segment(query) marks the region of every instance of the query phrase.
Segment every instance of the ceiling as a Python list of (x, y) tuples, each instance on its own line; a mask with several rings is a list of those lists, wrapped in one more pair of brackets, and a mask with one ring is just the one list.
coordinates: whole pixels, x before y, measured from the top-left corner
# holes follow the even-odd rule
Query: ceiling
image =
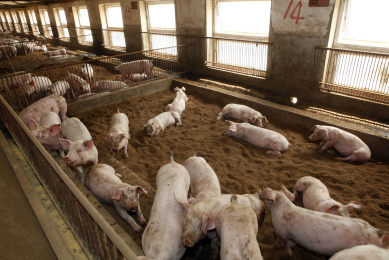
[(0, 1), (0, 9), (17, 8), (23, 8), (28, 6), (41, 5), (46, 5), (52, 3), (65, 2), (69, 2), (69, 0), (50, 0), (46, 1)]

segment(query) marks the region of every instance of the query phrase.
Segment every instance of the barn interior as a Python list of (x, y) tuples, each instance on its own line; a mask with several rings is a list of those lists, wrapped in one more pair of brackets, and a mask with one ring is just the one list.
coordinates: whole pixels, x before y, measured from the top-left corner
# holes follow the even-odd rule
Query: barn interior
[[(18, 115), (22, 110), (43, 98), (56, 93), (51, 86), (43, 90), (22, 85), (10, 87), (11, 77), (48, 77), (52, 83), (64, 80), (69, 72), (78, 75), (87, 64), (94, 69), (94, 78), (90, 80), (91, 90), (86, 92), (70, 90), (62, 93), (67, 102), (67, 117), (78, 117), (90, 132), (99, 153), (99, 163), (111, 165), (127, 184), (142, 186), (149, 194), (140, 196), (140, 206), (146, 219), (150, 217), (157, 188), (155, 179), (159, 169), (169, 162), (169, 154), (173, 150), (175, 162), (182, 164), (195, 152), (206, 160), (216, 173), (223, 194), (251, 194), (268, 187), (278, 191), (282, 184), (291, 191), (299, 178), (311, 175), (327, 185), (332, 198), (345, 204), (355, 200), (364, 205), (362, 209), (352, 211), (349, 217), (363, 219), (376, 228), (389, 231), (388, 163), (389, 133), (389, 37), (383, 32), (388, 30), (387, 1), (337, 0), (284, 0), (280, 1), (258, 0), (165, 0), (157, 1), (95, 0), (73, 1), (0, 1), (1, 48), (0, 71), (1, 95), (0, 112), (2, 133), (0, 158), (4, 171), (1, 175), (0, 258), (63, 259), (137, 259), (144, 254), (142, 247), (142, 232), (136, 232), (118, 214), (112, 205), (100, 203), (80, 181), (78, 173), (54, 151), (47, 151), (31, 133)], [(229, 125), (216, 117), (228, 103), (246, 105), (262, 113), (269, 121), (263, 127), (283, 134), (293, 146), (279, 156), (264, 154), (268, 150), (237, 139), (219, 135)], [(337, 151), (333, 148), (322, 154), (317, 153), (319, 143), (307, 140), (314, 125), (334, 126), (356, 135), (370, 147), (372, 161), (364, 163), (336, 161)], [(151, 138), (142, 130), (147, 121), (162, 112), (173, 99), (175, 87), (185, 87), (188, 98), (180, 126), (171, 127)], [(119, 110), (128, 116), (131, 136), (128, 151), (129, 159), (122, 158), (120, 152), (112, 158), (104, 139), (110, 128), (111, 116)], [(266, 209), (265, 219), (258, 231), (257, 238), (263, 259), (282, 259), (285, 247), (275, 248), (276, 239), (270, 211)], [(152, 60), (152, 76), (146, 72), (135, 77), (124, 78), (115, 68), (125, 62)], [(210, 240), (205, 240), (185, 252), (183, 260), (213, 259)], [(291, 259), (325, 259), (329, 257), (296, 245)], [(109, 89), (95, 87), (97, 81), (113, 81), (123, 83)], [(295, 205), (303, 206), (301, 198)], [(91, 164), (83, 168), (86, 173)]]

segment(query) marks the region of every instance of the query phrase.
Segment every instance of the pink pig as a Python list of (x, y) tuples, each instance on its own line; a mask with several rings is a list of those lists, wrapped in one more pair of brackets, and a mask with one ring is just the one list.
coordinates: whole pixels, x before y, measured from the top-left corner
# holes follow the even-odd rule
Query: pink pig
[(143, 130), (146, 129), (147, 131), (147, 135), (151, 136), (156, 135), (161, 131), (163, 131), (170, 126), (176, 124), (176, 126), (181, 125), (180, 116), (177, 112), (164, 112), (153, 118), (148, 121), (144, 126)]
[(74, 74), (70, 74), (68, 71), (68, 75), (65, 77), (65, 81), (67, 81), (71, 87), (78, 95), (85, 94), (89, 94), (91, 91), (90, 83), (89, 85), (85, 80), (78, 76)]
[(61, 50), (49, 51), (43, 52), (42, 55), (44, 55), (50, 58), (50, 57), (62, 55), (67, 55), (66, 50), (67, 49), (59, 49)]
[(47, 89), (51, 87), (52, 85), (52, 83), (50, 79), (46, 77), (42, 76), (37, 76), (39, 77), (32, 77), (31, 79), (24, 83), (24, 85), (23, 89), (24, 95), (28, 96), (35, 92), (39, 92)]
[(270, 149), (266, 154), (279, 155), (283, 152), (287, 150), (291, 146), (295, 146), (290, 144), (284, 136), (274, 131), (254, 126), (247, 123), (235, 123), (231, 121), (227, 121), (230, 125), (223, 133), (222, 131), (222, 136), (232, 136), (249, 142), (258, 147)]
[(148, 79), (153, 79), (153, 66), (152, 61), (144, 59), (145, 60), (140, 60), (129, 62), (122, 63), (121, 65), (115, 67), (116, 70), (121, 72), (122, 74), (122, 81), (124, 82), (128, 76), (129, 79), (131, 74), (141, 74), (145, 73), (146, 74)]
[(347, 249), (341, 251), (332, 256), (329, 260), (373, 260), (371, 259), (380, 260), (389, 259), (389, 239), (387, 239), (386, 244), (383, 248), (379, 247), (375, 245), (363, 245), (357, 246)]
[(309, 140), (314, 142), (321, 140), (320, 146), (319, 144), (320, 149), (317, 153), (321, 153), (329, 148), (333, 147), (343, 156), (347, 156), (344, 158), (336, 158), (336, 160), (346, 161), (365, 162), (369, 161), (371, 157), (371, 152), (369, 148), (361, 139), (356, 136), (352, 134), (335, 127), (319, 125), (315, 125), (312, 129), (313, 134), (309, 136)]
[(110, 151), (112, 156), (121, 149), (123, 149), (123, 158), (128, 159), (128, 155), (127, 151), (128, 145), (128, 140), (130, 139), (129, 128), (129, 122), (128, 117), (124, 113), (120, 113), (118, 108), (118, 112), (113, 115), (111, 119), (111, 127), (105, 140)]
[(185, 93), (185, 87), (179, 88), (177, 87), (173, 90), (176, 92), (176, 96), (172, 103), (167, 105), (165, 109), (166, 112), (172, 111), (176, 112), (181, 115), (185, 109), (185, 104), (188, 100), (188, 99)]
[(310, 176), (306, 176), (299, 179), (296, 183), (294, 187), (294, 193), (295, 197), (302, 192), (303, 194), (303, 199), (304, 207), (311, 210), (328, 213), (345, 217), (349, 217), (349, 212), (355, 209), (359, 209), (364, 207), (357, 202), (351, 201), (348, 205), (344, 205), (336, 201), (330, 197), (329, 192), (326, 186), (319, 180)]
[(88, 84), (90, 84), (92, 79), (94, 80), (94, 72), (92, 66), (89, 64), (82, 64), (82, 67), (80, 73), (82, 78), (85, 79)]
[(236, 119), (243, 120), (243, 122), (248, 123), (261, 127), (263, 126), (262, 122), (264, 119), (266, 123), (269, 123), (266, 117), (264, 116), (259, 112), (249, 107), (244, 105), (234, 104), (229, 104), (224, 107), (222, 111), (219, 115), (217, 119), (220, 120), (225, 117), (235, 118)]
[(277, 238), (276, 247), (281, 247), (286, 241), (286, 247), (285, 256), (291, 256), (291, 248), (297, 243), (310, 250), (317, 253), (330, 256), (342, 250), (355, 246), (369, 244), (377, 245), (382, 247), (389, 234), (388, 232), (373, 227), (364, 220), (354, 218), (350, 218), (314, 211), (299, 207), (294, 205), (290, 200), (294, 199), (294, 195), (282, 186), (282, 191), (274, 191), (269, 188), (263, 189), (260, 194), (271, 213), (272, 222)]
[(102, 80), (94, 83), (93, 83), (91, 87), (93, 91), (100, 91), (109, 90), (126, 87), (129, 86), (125, 83), (120, 81)]
[(115, 173), (115, 169), (107, 164), (98, 164), (91, 167), (86, 177), (85, 182), (86, 186), (97, 199), (101, 202), (113, 205), (120, 216), (122, 218), (128, 223), (129, 223), (136, 232), (142, 231), (142, 229), (127, 212), (128, 211), (137, 214), (138, 219), (141, 224), (147, 224), (140, 208), (139, 195), (143, 193), (147, 194), (146, 190), (139, 186), (133, 186), (123, 182), (119, 179), (120, 175)]

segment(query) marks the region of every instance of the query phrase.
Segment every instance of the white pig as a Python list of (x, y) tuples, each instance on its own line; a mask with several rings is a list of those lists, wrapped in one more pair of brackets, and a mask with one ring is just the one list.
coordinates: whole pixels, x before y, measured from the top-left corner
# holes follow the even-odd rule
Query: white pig
[(174, 90), (176, 92), (176, 96), (172, 103), (167, 105), (165, 109), (166, 112), (173, 111), (178, 113), (181, 115), (185, 109), (185, 104), (188, 100), (188, 99), (185, 93), (185, 87), (182, 87), (180, 90), (177, 86)]
[(65, 157), (64, 152), (59, 142), (61, 126), (61, 121), (57, 113), (51, 112), (53, 111), (49, 111), (41, 116), (39, 125), (35, 120), (31, 119), (30, 126), (31, 132), (38, 140), (46, 150), (51, 151), (58, 151), (62, 159), (66, 158)]
[[(207, 237), (212, 238), (216, 238), (215, 226), (215, 222), (213, 221), (222, 207), (230, 203), (231, 194), (222, 194), (222, 195), (210, 197), (199, 202), (192, 206), (185, 200), (176, 199), (182, 206), (185, 212), (185, 218), (183, 222), (183, 245), (190, 248), (194, 246), (196, 242)], [(259, 198), (259, 192), (255, 194), (236, 195), (239, 203), (246, 205), (252, 208), (257, 216), (258, 226), (262, 225), (265, 215), (265, 207), (263, 202)]]
[(28, 96), (35, 92), (39, 92), (47, 89), (51, 87), (52, 85), (52, 83), (50, 79), (46, 77), (42, 76), (36, 76), (38, 77), (33, 77), (28, 81), (24, 83), (23, 90), (24, 95)]
[(186, 249), (181, 242), (183, 233), (182, 225), (185, 215), (184, 211), (179, 203), (174, 198), (187, 202), (187, 195), (189, 187), (190, 178), (188, 173), (184, 166), (176, 163), (173, 159), (173, 153), (170, 154), (170, 163), (163, 166), (159, 169), (156, 179), (157, 190), (150, 214), (150, 219), (142, 237), (142, 247), (146, 257), (137, 257), (141, 260), (179, 260), (184, 254)]
[(34, 46), (31, 48), (35, 51), (40, 51), (47, 52), (47, 48), (46, 45), (43, 45), (39, 46)]
[(153, 79), (153, 66), (152, 61), (148, 60), (144, 59), (146, 60), (140, 60), (129, 62), (122, 63), (121, 65), (115, 67), (116, 70), (121, 72), (122, 74), (122, 81), (125, 81), (127, 77), (130, 78), (131, 74), (136, 74), (140, 73), (140, 74), (144, 73), (146, 74), (148, 79)]
[(102, 80), (94, 83), (93, 83), (91, 87), (93, 91), (100, 91), (109, 90), (126, 87), (129, 86), (125, 83), (120, 81)]
[(85, 79), (88, 84), (90, 84), (92, 79), (94, 80), (94, 72), (92, 66), (89, 64), (82, 64), (82, 67), (80, 72), (80, 76), (84, 79)]
[(239, 120), (243, 120), (243, 122), (248, 123), (261, 127), (263, 127), (262, 121), (265, 120), (266, 123), (269, 123), (266, 117), (264, 116), (259, 112), (249, 107), (244, 105), (234, 104), (229, 104), (224, 107), (222, 111), (219, 115), (217, 119), (220, 120), (226, 117), (234, 118)]
[(215, 221), (217, 234), (221, 241), (220, 248), (220, 260), (231, 260), (244, 259), (261, 260), (262, 258), (258, 242), (256, 238), (258, 231), (258, 224), (256, 216), (253, 210), (248, 206), (243, 204), (237, 203), (237, 198), (234, 194), (231, 198), (231, 204), (228, 204), (220, 209)]
[(62, 126), (61, 133), (68, 139), (59, 139), (61, 145), (64, 150), (69, 150), (65, 158), (65, 163), (70, 166), (75, 167), (80, 176), (80, 180), (85, 186), (85, 179), (83, 170), (82, 166), (89, 163), (93, 163), (95, 166), (98, 162), (98, 152), (94, 144), (91, 136), (88, 130), (82, 122), (78, 118), (72, 117), (74, 118), (68, 118), (62, 122)]
[(49, 51), (43, 52), (42, 55), (44, 55), (50, 58), (50, 57), (62, 55), (67, 55), (66, 50), (67, 49), (59, 49), (61, 50)]
[(153, 118), (148, 121), (144, 126), (143, 130), (146, 129), (147, 131), (147, 135), (151, 136), (156, 135), (161, 131), (163, 131), (168, 127), (172, 125), (176, 124), (176, 126), (181, 125), (180, 116), (177, 112), (164, 112)]
[(188, 199), (189, 204), (193, 206), (198, 202), (209, 197), (221, 195), (221, 190), (219, 181), (215, 173), (205, 159), (201, 157), (197, 157), (196, 152), (195, 155), (189, 158), (185, 162), (185, 168), (187, 169), (190, 176), (190, 185), (189, 194), (193, 197)]
[(120, 216), (122, 218), (128, 223), (129, 223), (136, 232), (142, 231), (142, 229), (127, 212), (136, 213), (139, 221), (142, 224), (147, 224), (140, 208), (139, 195), (143, 193), (147, 194), (146, 190), (139, 186), (133, 186), (122, 182), (119, 178), (120, 175), (116, 174), (114, 168), (106, 164), (98, 164), (91, 167), (86, 177), (85, 184), (92, 194), (101, 202), (113, 205)]
[(35, 102), (28, 107), (24, 109), (20, 112), (19, 116), (29, 129), (30, 129), (31, 118), (35, 120), (39, 125), (41, 116), (47, 112), (50, 111), (60, 114), (61, 121), (64, 121), (66, 117), (67, 107), (66, 99), (61, 96), (57, 96), (51, 95), (53, 96), (46, 97)]
[(7, 85), (11, 88), (18, 87), (22, 87), (20, 86), (24, 85), (24, 82), (31, 81), (32, 77), (32, 73), (25, 73), (25, 71), (18, 71), (20, 72), (13, 73), (2, 79), (4, 84), (5, 81), (7, 81), (7, 83), (5, 83)]
[(85, 80), (78, 76), (74, 74), (70, 74), (68, 71), (68, 75), (65, 77), (65, 81), (67, 81), (70, 85), (73, 90), (79, 95), (83, 94), (87, 94), (91, 92), (91, 88), (90, 86)]
[(143, 73), (144, 74), (131, 74), (130, 79), (132, 81), (140, 82), (145, 80), (147, 79), (147, 75)]
[(319, 144), (320, 149), (317, 153), (321, 153), (329, 148), (334, 147), (337, 151), (337, 152), (343, 156), (347, 156), (344, 158), (334, 158), (337, 160), (345, 161), (366, 162), (370, 160), (371, 156), (371, 152), (369, 148), (361, 139), (356, 136), (352, 134), (335, 127), (320, 125), (315, 125), (312, 129), (313, 134), (309, 138), (310, 141), (321, 141), (320, 146)]
[(267, 154), (278, 155), (287, 150), (291, 146), (295, 146), (290, 144), (284, 136), (274, 131), (254, 126), (247, 123), (235, 123), (231, 121), (226, 121), (231, 125), (220, 135), (225, 136), (232, 136), (246, 141), (251, 143), (256, 146), (262, 148), (271, 149), (265, 153)]
[(17, 54), (17, 48), (15, 46), (7, 45), (0, 45), (0, 50), (5, 53), (9, 53), (14, 54), (15, 58)]
[(123, 149), (123, 158), (128, 159), (128, 155), (127, 151), (128, 145), (128, 140), (130, 139), (129, 128), (129, 121), (127, 115), (120, 112), (118, 108), (118, 112), (112, 116), (111, 121), (111, 127), (105, 139), (106, 142), (112, 156), (114, 157), (114, 153), (120, 151), (118, 150)]
[(349, 212), (355, 209), (359, 209), (364, 207), (355, 201), (351, 201), (348, 205), (344, 205), (336, 201), (330, 197), (329, 192), (326, 186), (319, 180), (310, 176), (306, 176), (299, 179), (296, 183), (294, 187), (294, 196), (296, 197), (300, 191), (303, 193), (303, 203), (305, 208), (316, 211), (323, 212), (346, 217), (349, 217)]
[(52, 85), (52, 89), (51, 91), (53, 95), (63, 96), (64, 95), (70, 91), (70, 86), (68, 82), (64, 81), (57, 81)]
[(369, 244), (377, 245), (382, 247), (384, 239), (389, 236), (388, 232), (375, 228), (365, 221), (360, 219), (343, 217), (326, 213), (318, 212), (295, 206), (290, 200), (295, 196), (282, 186), (282, 191), (274, 191), (269, 188), (263, 189), (260, 194), (271, 213), (272, 221), (277, 238), (276, 247), (280, 248), (285, 241), (286, 247), (285, 256), (291, 256), (291, 248), (297, 243), (310, 250), (317, 253), (330, 256), (342, 250), (355, 246)]
[(359, 245), (361, 246), (357, 246), (347, 249), (341, 251), (332, 256), (329, 260), (383, 260), (388, 260), (389, 258), (389, 250), (387, 246), (383, 248), (373, 245)]

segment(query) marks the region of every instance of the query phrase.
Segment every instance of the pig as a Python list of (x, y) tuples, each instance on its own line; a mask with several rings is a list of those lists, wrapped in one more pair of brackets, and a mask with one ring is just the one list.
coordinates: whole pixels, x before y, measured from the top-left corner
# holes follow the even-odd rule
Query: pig
[(231, 198), (231, 204), (228, 204), (221, 208), (217, 215), (215, 223), (218, 236), (221, 240), (220, 249), (220, 259), (223, 260), (250, 259), (261, 260), (262, 258), (258, 242), (256, 238), (258, 231), (258, 224), (256, 216), (253, 210), (247, 205), (237, 203), (237, 198), (234, 194)]
[(321, 140), (318, 153), (321, 153), (330, 148), (334, 147), (339, 154), (347, 157), (343, 158), (334, 158), (337, 160), (343, 161), (366, 162), (371, 159), (371, 152), (369, 148), (361, 139), (354, 135), (338, 128), (329, 126), (319, 125), (315, 125), (310, 132), (314, 132), (309, 136), (309, 140), (314, 142)]
[(141, 233), (142, 229), (127, 212), (136, 213), (139, 221), (142, 225), (147, 223), (140, 208), (139, 198), (140, 194), (147, 194), (147, 191), (140, 186), (133, 186), (123, 182), (119, 179), (120, 175), (115, 173), (115, 169), (107, 164), (97, 164), (92, 166), (86, 176), (85, 182), (86, 186), (95, 197), (102, 203), (110, 204), (114, 206), (120, 217), (130, 224), (134, 231)]
[(184, 254), (186, 249), (181, 242), (183, 233), (182, 224), (185, 216), (184, 211), (180, 204), (176, 201), (177, 199), (183, 202), (187, 203), (187, 195), (189, 187), (190, 179), (189, 175), (184, 166), (176, 163), (173, 158), (173, 153), (170, 154), (170, 162), (160, 168), (157, 174), (156, 181), (157, 189), (152, 207), (148, 224), (142, 236), (142, 245), (145, 256), (137, 257), (141, 260), (179, 260)]
[(348, 205), (344, 205), (336, 201), (330, 197), (329, 192), (326, 186), (319, 180), (310, 176), (306, 176), (299, 179), (296, 183), (294, 187), (294, 196), (297, 197), (298, 193), (303, 193), (303, 203), (305, 208), (316, 211), (323, 212), (346, 217), (349, 217), (349, 212), (355, 209), (359, 209), (363, 207), (362, 205), (355, 201), (351, 201)]
[(177, 86), (174, 90), (176, 92), (176, 96), (172, 103), (167, 105), (165, 108), (166, 113), (167, 112), (172, 111), (176, 112), (180, 115), (182, 114), (185, 109), (185, 104), (188, 100), (188, 99), (185, 93), (185, 87), (182, 87), (180, 90)]
[(7, 45), (0, 45), (0, 50), (4, 52), (5, 53), (6, 53), (14, 54), (15, 58), (17, 54), (17, 48), (15, 46)]
[(148, 121), (144, 126), (143, 130), (146, 129), (147, 131), (147, 135), (151, 136), (156, 135), (161, 131), (164, 131), (165, 128), (167, 128), (172, 125), (176, 124), (176, 126), (181, 125), (180, 116), (177, 112), (164, 112), (153, 118)]
[(95, 166), (98, 162), (98, 152), (94, 144), (91, 136), (88, 130), (82, 122), (78, 118), (72, 117), (74, 118), (68, 118), (62, 122), (62, 127), (61, 131), (66, 139), (59, 138), (59, 141), (63, 149), (68, 151), (68, 152), (64, 160), (67, 165), (74, 167), (80, 176), (80, 180), (85, 186), (85, 179), (83, 169), (83, 165), (91, 163)]
[(42, 53), (42, 55), (44, 55), (48, 57), (49, 58), (55, 56), (63, 55), (67, 55), (66, 50), (67, 49), (58, 49), (60, 50), (51, 51), (47, 51)]
[(52, 87), (51, 91), (53, 95), (64, 96), (62, 95), (68, 94), (68, 98), (69, 98), (70, 88), (70, 86), (68, 82), (64, 81), (56, 81), (52, 86)]
[[(30, 82), (32, 79), (33, 74), (31, 73), (27, 73), (24, 71), (18, 71), (20, 72), (13, 73), (7, 76), (9, 77), (5, 78), (7, 80), (8, 84), (11, 88), (20, 87), (24, 85), (24, 82)], [(4, 81), (4, 78), (3, 79)]]
[(65, 77), (65, 81), (67, 81), (70, 85), (73, 90), (79, 95), (83, 94), (87, 94), (91, 92), (91, 88), (90, 86), (85, 80), (78, 76), (74, 74), (70, 74), (68, 71), (68, 75)]
[(129, 86), (125, 83), (120, 81), (102, 80), (94, 83), (93, 83), (91, 87), (93, 91), (102, 91), (115, 89), (120, 88), (127, 87)]
[(23, 92), (25, 96), (29, 96), (35, 92), (39, 92), (47, 89), (51, 87), (52, 85), (52, 83), (50, 79), (46, 77), (42, 76), (38, 76), (36, 77), (32, 77), (29, 81), (25, 82), (23, 88)]
[(61, 96), (57, 96), (51, 95), (53, 96), (46, 97), (35, 102), (28, 107), (22, 110), (19, 115), (21, 119), (30, 130), (30, 126), (31, 118), (35, 120), (40, 125), (40, 119), (42, 115), (49, 111), (55, 112), (60, 114), (61, 121), (64, 121), (66, 117), (67, 107), (66, 99)]
[(82, 64), (82, 67), (80, 73), (81, 78), (83, 78), (89, 84), (91, 83), (91, 79), (95, 80), (94, 79), (94, 72), (92, 66), (89, 64)]
[(263, 119), (266, 123), (270, 123), (269, 122), (265, 116), (264, 116), (259, 112), (249, 107), (244, 105), (234, 104), (229, 104), (224, 107), (222, 111), (217, 118), (217, 120), (221, 120), (225, 117), (236, 118), (234, 119), (242, 120), (246, 123), (250, 123), (256, 126), (263, 127), (263, 122), (262, 124)]
[(129, 159), (127, 151), (128, 145), (128, 140), (130, 139), (129, 126), (129, 122), (128, 117), (124, 113), (120, 113), (119, 108), (116, 114), (113, 115), (111, 119), (111, 127), (105, 139), (107, 143), (108, 148), (112, 156), (114, 157), (114, 153), (120, 151), (118, 150), (123, 149), (123, 159)]
[(59, 142), (60, 133), (61, 127), (61, 121), (57, 113), (51, 112), (53, 111), (49, 111), (41, 116), (39, 125), (34, 119), (31, 119), (30, 126), (31, 132), (38, 140), (46, 150), (51, 151), (58, 151), (62, 159), (66, 158), (65, 157), (64, 152)]
[[(222, 207), (230, 203), (231, 194), (222, 194), (222, 195), (210, 197), (199, 202), (192, 206), (185, 200), (183, 200), (176, 198), (177, 202), (181, 204), (185, 212), (185, 218), (183, 222), (183, 239), (182, 244), (186, 247), (192, 248), (196, 242), (207, 237), (215, 239), (216, 238), (215, 225), (214, 220)], [(259, 192), (252, 194), (237, 195), (238, 203), (246, 205), (252, 208), (257, 216), (258, 226), (261, 226), (265, 216), (265, 207), (263, 202), (259, 198)]]
[(188, 158), (185, 162), (185, 168), (187, 169), (190, 176), (190, 186), (189, 193), (192, 198), (188, 199), (189, 204), (193, 206), (198, 202), (209, 197), (221, 195), (221, 190), (219, 181), (215, 173), (205, 159), (201, 157), (197, 157), (197, 152), (192, 157)]
[(39, 46), (32, 46), (32, 50), (36, 51), (40, 51), (47, 52), (48, 51), (46, 45), (43, 45)]
[(382, 247), (385, 240), (388, 239), (389, 232), (372, 227), (369, 223), (363, 220), (354, 218), (349, 218), (315, 211), (295, 206), (290, 200), (294, 200), (294, 195), (283, 186), (281, 191), (274, 191), (269, 188), (261, 190), (260, 195), (271, 213), (272, 223), (274, 227), (277, 239), (276, 247), (280, 248), (285, 241), (286, 247), (285, 256), (292, 256), (291, 248), (297, 243), (306, 248), (314, 252), (325, 255), (330, 256), (342, 250), (355, 246), (369, 244), (377, 245)]
[(389, 259), (389, 249), (386, 247), (382, 248), (375, 245), (359, 245), (361, 246), (357, 246), (347, 249), (341, 251), (332, 256), (329, 260), (369, 260), (373, 259), (378, 260), (382, 260)]
[(143, 73), (144, 74), (131, 74), (130, 79), (132, 81), (140, 82), (145, 80), (147, 79), (147, 75)]
[(5, 80), (4, 78), (4, 82), (0, 81), (0, 92), (6, 92), (9, 97), (11, 97), (12, 96), (9, 85), (8, 84)]
[(232, 136), (249, 142), (258, 147), (270, 149), (266, 154), (277, 155), (281, 155), (281, 153), (287, 150), (291, 146), (295, 146), (290, 144), (284, 136), (274, 131), (254, 126), (247, 123), (235, 123), (231, 121), (227, 121), (230, 125), (226, 130), (221, 133), (222, 136)]
[(140, 60), (129, 62), (122, 63), (121, 65), (115, 67), (116, 70), (121, 72), (122, 74), (122, 81), (125, 81), (126, 77), (130, 78), (132, 74), (136, 74), (140, 73), (140, 74), (144, 73), (146, 74), (148, 79), (153, 79), (153, 66), (152, 61), (144, 59), (145, 60)]

